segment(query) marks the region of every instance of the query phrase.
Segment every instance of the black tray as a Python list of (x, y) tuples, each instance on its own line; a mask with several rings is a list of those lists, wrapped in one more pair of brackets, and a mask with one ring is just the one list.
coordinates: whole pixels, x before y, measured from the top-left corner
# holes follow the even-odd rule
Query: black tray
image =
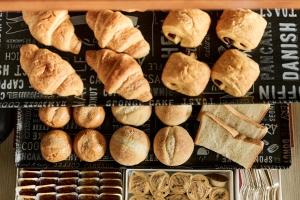
[[(49, 130), (39, 119), (37, 109), (19, 109), (18, 112), (16, 135), (16, 163), (17, 167), (26, 168), (49, 168), (53, 169), (72, 168), (94, 168), (96, 169), (103, 168), (122, 167), (111, 159), (108, 148), (106, 154), (103, 159), (93, 163), (80, 162), (73, 153), (69, 160), (54, 164), (45, 161), (41, 156), (39, 148), (41, 135)], [(278, 104), (272, 105), (268, 113), (262, 123), (266, 125), (269, 129), (268, 133), (264, 138), (265, 146), (263, 151), (259, 156), (253, 168), (288, 168), (291, 164), (291, 156), (289, 126), (289, 113), (287, 104)], [(178, 168), (206, 169), (213, 168), (223, 168), (227, 169), (240, 168), (240, 166), (227, 159), (222, 156), (202, 147), (196, 146), (193, 154), (189, 161)], [(108, 143), (112, 133), (122, 125), (115, 120), (111, 113), (110, 108), (106, 108), (106, 117), (103, 125), (99, 128), (100, 132), (104, 134)], [(142, 126), (138, 128), (146, 132), (149, 136), (152, 144), (153, 139), (158, 130), (165, 126), (158, 120), (153, 111), (151, 118)], [(194, 139), (199, 123), (196, 118), (201, 106), (194, 106), (192, 115), (189, 120), (182, 125), (191, 135)], [(165, 167), (157, 161), (151, 148), (148, 159), (135, 167), (152, 168)], [(63, 129), (73, 137), (81, 129), (72, 121)]]
[[(299, 21), (300, 10), (264, 10), (256, 11), (262, 14), (268, 22), (265, 34), (258, 48), (248, 54), (259, 63), (261, 72), (260, 76), (245, 98), (235, 98), (221, 91), (210, 82), (203, 94), (197, 97), (188, 97), (172, 91), (163, 86), (160, 79), (163, 67), (170, 53), (180, 51), (187, 53), (197, 52), (198, 58), (212, 66), (224, 50), (232, 47), (224, 44), (216, 36), (215, 29), (217, 20), (220, 16), (221, 11), (209, 11), (212, 21), (208, 35), (199, 48), (189, 49), (182, 48), (169, 42), (162, 34), (162, 23), (168, 12), (156, 12), (126, 13), (141, 31), (151, 46), (151, 52), (147, 57), (138, 60), (142, 66), (145, 77), (149, 80), (154, 98), (147, 104), (179, 104), (186, 103), (198, 105), (209, 103), (217, 104), (222, 103), (249, 103), (268, 102), (283, 103), (300, 101), (299, 52), (298, 44), (300, 19)], [(141, 103), (137, 101), (128, 101), (116, 95), (108, 96), (103, 89), (103, 85), (99, 83), (96, 74), (85, 62), (85, 50), (90, 49), (99, 49), (97, 42), (92, 32), (85, 23), (85, 12), (71, 13), (71, 19), (75, 25), (76, 33), (83, 42), (82, 50), (78, 56), (68, 53), (64, 53), (49, 47), (49, 49), (59, 53), (62, 57), (70, 62), (82, 79), (85, 87), (84, 94), (79, 97), (71, 97), (65, 98), (54, 96), (45, 96), (38, 93), (31, 87), (19, 64), (19, 49), (22, 44), (37, 43), (31, 36), (26, 25), (22, 19), (21, 13), (0, 13), (0, 28), (1, 32), (0, 43), (0, 107), (28, 107), (86, 105), (116, 105), (126, 104), (131, 105)], [(287, 26), (291, 28), (283, 28)]]

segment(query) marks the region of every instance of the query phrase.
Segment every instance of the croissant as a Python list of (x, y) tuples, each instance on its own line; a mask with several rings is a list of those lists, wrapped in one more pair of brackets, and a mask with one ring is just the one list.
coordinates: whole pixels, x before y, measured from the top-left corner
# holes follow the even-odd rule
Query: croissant
[(144, 77), (142, 70), (139, 64), (131, 56), (121, 53), (117, 53), (111, 50), (107, 49), (101, 49), (103, 50), (93, 51), (91, 50), (86, 52), (86, 60), (88, 64), (92, 69), (96, 71), (101, 82), (104, 84), (106, 92), (110, 94), (114, 93), (118, 94), (126, 99), (136, 99), (141, 101), (146, 102), (152, 99), (152, 95), (150, 89), (149, 83)]
[(81, 48), (81, 42), (77, 37), (74, 32), (74, 27), (69, 18), (68, 11), (66, 10), (56, 10), (52, 11), (22, 11), (24, 21), (29, 27), (29, 29), (33, 37), (41, 43), (47, 46), (53, 46), (58, 49), (62, 51), (71, 52), (75, 54), (78, 54)]
[(83, 82), (69, 63), (61, 58), (58, 54), (52, 52), (46, 49), (39, 49), (36, 45), (29, 44), (23, 45), (20, 49), (20, 61), (21, 67), (29, 78), (30, 85), (39, 92), (45, 95), (49, 95), (56, 94), (60, 96), (81, 95), (83, 91)]
[(118, 52), (123, 52), (128, 54), (135, 58), (140, 58), (145, 56), (150, 52), (150, 47), (148, 43), (144, 38), (142, 34), (139, 29), (135, 28), (130, 18), (127, 17), (118, 11), (116, 12), (109, 10), (102, 10), (97, 12), (93, 11), (89, 11), (86, 15), (86, 20), (89, 27), (93, 30), (98, 43), (101, 48), (108, 48)]

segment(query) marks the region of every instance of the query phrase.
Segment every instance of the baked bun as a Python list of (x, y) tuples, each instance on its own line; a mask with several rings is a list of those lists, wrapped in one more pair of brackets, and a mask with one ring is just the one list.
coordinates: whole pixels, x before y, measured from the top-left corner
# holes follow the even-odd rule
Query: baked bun
[(225, 10), (221, 16), (218, 22), (216, 27), (216, 31), (218, 36), (224, 43), (231, 44), (236, 47), (243, 50), (251, 50), (256, 48), (259, 44), (263, 36), (265, 29), (267, 25), (267, 21), (259, 14), (248, 9), (238, 9), (234, 10)]
[(191, 56), (186, 55), (180, 52), (176, 52), (171, 54), (163, 70), (162, 75), (162, 81), (165, 86), (170, 89), (185, 95), (190, 96), (197, 96), (201, 94), (204, 90), (209, 82), (210, 76), (210, 69), (208, 65), (204, 63), (199, 61)]
[(80, 159), (80, 160), (88, 162), (94, 162), (100, 159), (105, 155), (106, 149), (106, 142), (105, 138), (101, 133), (96, 130), (89, 129), (85, 129), (85, 130), (80, 131), (75, 137), (73, 144), (73, 148), (75, 153)]
[(152, 111), (152, 107), (150, 106), (113, 106), (112, 109), (112, 113), (117, 120), (119, 122), (126, 125), (140, 126), (144, 124), (147, 120), (148, 121), (151, 115)]
[(231, 49), (224, 52), (214, 65), (211, 74), (211, 78), (215, 85), (219, 87), (219, 89), (223, 90), (227, 93), (235, 97), (241, 97), (245, 95), (250, 89), (259, 76), (260, 72), (259, 65), (255, 61), (250, 58), (246, 54), (235, 49)]
[(53, 128), (60, 128), (66, 125), (70, 120), (71, 116), (70, 112), (70, 108), (64, 107), (49, 107), (45, 108), (39, 108), (39, 110), (38, 112), (40, 120), (46, 125)]
[(85, 128), (96, 128), (100, 126), (103, 122), (105, 118), (105, 112), (103, 108), (104, 107), (75, 107), (73, 110), (73, 116), (75, 121), (78, 126)]
[(185, 9), (179, 10), (170, 11), (168, 15), (164, 21), (162, 28), (164, 35), (170, 40), (176, 44), (180, 43), (180, 45), (184, 47), (193, 48), (199, 46), (203, 40), (209, 29), (211, 22), (210, 16), (205, 12), (199, 9)]
[(155, 113), (158, 118), (165, 124), (171, 126), (175, 126), (184, 123), (190, 116), (192, 112), (192, 106), (190, 105), (174, 105), (170, 106), (155, 106)]
[(162, 163), (168, 166), (177, 166), (182, 164), (186, 162), (191, 156), (193, 152), (194, 148), (194, 143), (192, 138), (187, 131), (183, 128), (179, 126), (174, 126), (172, 127), (166, 127), (159, 130), (154, 139), (154, 152), (157, 159)]
[(65, 132), (61, 130), (52, 130), (47, 133), (43, 136), (41, 141), (40, 146), (41, 153), (43, 158), (49, 162), (59, 162), (65, 160), (71, 155), (72, 151), (72, 142), (70, 136)]
[(148, 154), (150, 147), (150, 141), (147, 135), (142, 131), (138, 129), (128, 126), (124, 126), (115, 131), (111, 138), (110, 143), (110, 152), (113, 159), (117, 162), (122, 165), (129, 166), (137, 165), (138, 164), (145, 160)]

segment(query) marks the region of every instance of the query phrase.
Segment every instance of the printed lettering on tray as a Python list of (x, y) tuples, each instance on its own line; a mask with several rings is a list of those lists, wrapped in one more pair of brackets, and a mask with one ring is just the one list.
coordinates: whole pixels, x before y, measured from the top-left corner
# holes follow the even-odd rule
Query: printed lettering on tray
[(256, 160), (257, 163), (273, 163), (273, 157), (271, 156), (258, 156), (258, 158)]
[(263, 17), (268, 18), (272, 17), (273, 15), (277, 17), (292, 18), (296, 18), (298, 16), (294, 9), (273, 9), (275, 10), (267, 9), (260, 9), (260, 13)]

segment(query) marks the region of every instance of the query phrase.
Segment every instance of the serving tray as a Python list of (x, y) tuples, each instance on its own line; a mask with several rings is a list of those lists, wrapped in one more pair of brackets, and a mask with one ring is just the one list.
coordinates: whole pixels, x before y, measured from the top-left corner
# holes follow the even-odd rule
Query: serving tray
[[(191, 49), (182, 48), (169, 42), (163, 35), (161, 31), (163, 21), (168, 12), (144, 12), (126, 13), (133, 21), (134, 25), (140, 29), (151, 46), (151, 51), (148, 56), (137, 61), (142, 65), (143, 71), (150, 84), (154, 98), (145, 104), (155, 105), (160, 104), (192, 104), (196, 105), (205, 104), (236, 103), (257, 103), (264, 102), (283, 103), (300, 101), (299, 52), (298, 43), (299, 33), (298, 28), (300, 24), (299, 17), (300, 11), (283, 9), (257, 11), (265, 17), (268, 23), (264, 36), (258, 48), (247, 54), (260, 64), (261, 75), (245, 97), (235, 98), (221, 91), (210, 82), (202, 95), (195, 97), (188, 97), (168, 89), (161, 83), (161, 75), (163, 67), (167, 59), (172, 52), (182, 51), (188, 54), (195, 52), (200, 60), (212, 65), (226, 49), (233, 47), (224, 44), (217, 37), (215, 31), (216, 23), (222, 12), (214, 11), (209, 12), (212, 19), (211, 27), (207, 36), (200, 47)], [(89, 49), (99, 49), (93, 33), (85, 23), (85, 12), (71, 13), (71, 19), (75, 26), (76, 33), (83, 42), (82, 50), (78, 56), (68, 53), (64, 53), (49, 47), (49, 49), (54, 51), (70, 62), (82, 79), (85, 87), (83, 96), (73, 97), (44, 96), (35, 91), (30, 85), (27, 77), (20, 68), (19, 59), (19, 49), (22, 44), (37, 43), (31, 36), (26, 25), (23, 21), (21, 13), (10, 13), (2, 12), (0, 16), (0, 27), (1, 31), (0, 44), (0, 107), (30, 107), (53, 106), (100, 105), (110, 106), (115, 105), (129, 105), (140, 104), (140, 102), (125, 100), (117, 95), (108, 96), (104, 91), (103, 84), (99, 83), (96, 73), (85, 63), (85, 51)]]
[[(44, 168), (59, 169), (66, 168), (70, 169), (74, 168), (91, 169), (110, 168), (115, 167), (117, 168), (122, 167), (112, 160), (109, 154), (109, 149), (107, 149), (106, 154), (102, 160), (92, 163), (81, 162), (73, 153), (69, 160), (53, 164), (43, 160), (40, 151), (40, 139), (43, 134), (50, 130), (38, 119), (38, 109), (18, 109), (16, 135), (16, 147), (15, 160), (17, 167), (23, 168)], [(288, 168), (291, 164), (290, 130), (289, 125), (289, 110), (287, 104), (271, 105), (270, 109), (262, 123), (268, 127), (269, 131), (263, 140), (265, 144), (264, 150), (258, 157), (253, 167), (256, 168)], [(240, 168), (240, 166), (218, 154), (199, 146), (195, 146), (194, 152), (189, 161), (176, 168), (185, 169), (209, 169), (214, 168), (218, 169), (222, 168), (227, 169)], [(104, 122), (98, 130), (105, 136), (108, 144), (111, 136), (115, 130), (123, 126), (115, 120), (111, 113), (110, 108), (105, 108), (106, 112), (106, 117)], [(153, 112), (151, 118), (142, 126), (138, 128), (146, 132), (149, 137), (152, 145), (154, 137), (158, 130), (164, 126), (158, 119)], [(194, 138), (200, 123), (196, 119), (197, 115), (200, 110), (201, 106), (194, 106), (192, 115), (187, 122), (182, 125), (190, 134)], [(135, 167), (137, 168), (151, 168), (166, 167), (157, 161), (151, 147), (147, 160)], [(64, 129), (73, 138), (81, 129), (71, 120)]]

